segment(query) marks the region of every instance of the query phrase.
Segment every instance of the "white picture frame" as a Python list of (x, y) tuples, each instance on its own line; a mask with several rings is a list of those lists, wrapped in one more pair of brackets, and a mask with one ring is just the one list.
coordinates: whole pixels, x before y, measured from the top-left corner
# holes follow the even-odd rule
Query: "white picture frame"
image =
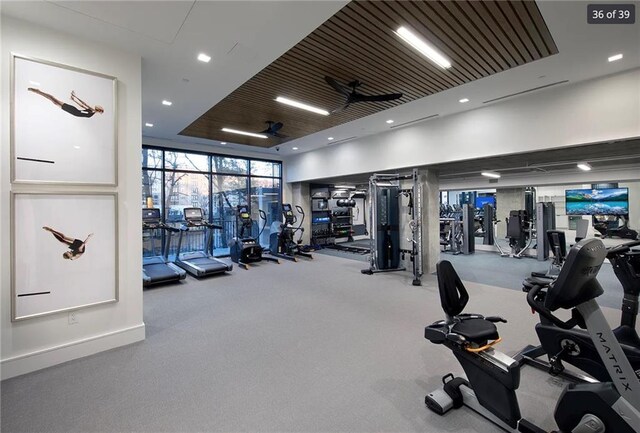
[(85, 185), (117, 186), (117, 78), (69, 66), (12, 53), (11, 84), (11, 182), (16, 183), (33, 183)]
[(117, 192), (11, 192), (12, 215), (11, 232), (11, 249), (12, 321), (16, 321), (118, 301), (118, 259)]

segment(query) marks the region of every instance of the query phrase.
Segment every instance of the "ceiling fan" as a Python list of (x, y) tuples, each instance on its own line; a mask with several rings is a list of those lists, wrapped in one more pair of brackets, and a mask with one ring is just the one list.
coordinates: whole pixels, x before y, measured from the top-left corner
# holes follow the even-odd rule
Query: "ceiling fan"
[(268, 126), (265, 130), (261, 131), (260, 132), (260, 133), (269, 135), (270, 136), (281, 139), (285, 139), (289, 137), (288, 136), (280, 133), (279, 132), (282, 128), (284, 126), (282, 122), (275, 122), (270, 120), (265, 122)]
[(346, 97), (345, 104), (331, 111), (331, 113), (337, 113), (347, 108), (350, 104), (360, 102), (378, 102), (395, 100), (400, 98), (404, 95), (401, 93), (384, 94), (376, 95), (365, 95), (357, 92), (357, 88), (363, 85), (360, 81), (356, 80), (350, 82), (345, 86), (341, 84), (336, 80), (325, 75), (325, 81), (334, 89), (341, 94)]

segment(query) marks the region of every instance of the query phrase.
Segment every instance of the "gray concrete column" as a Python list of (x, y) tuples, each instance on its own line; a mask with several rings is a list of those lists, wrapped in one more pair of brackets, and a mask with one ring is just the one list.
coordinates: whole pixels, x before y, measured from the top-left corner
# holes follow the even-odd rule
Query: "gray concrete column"
[(433, 170), (419, 170), (419, 179), (422, 190), (422, 217), (423, 257), (423, 273), (426, 275), (436, 271), (436, 265), (440, 258), (440, 245), (439, 208), (440, 204), (439, 181), (438, 174)]
[(504, 188), (496, 190), (496, 218), (501, 221), (497, 226), (495, 236), (496, 239), (504, 239), (506, 236), (506, 218), (511, 210), (521, 210), (525, 208), (525, 188)]
[[(294, 212), (300, 219), (300, 216), (295, 208), (296, 205), (301, 206), (305, 214), (305, 219), (302, 227), (304, 228), (303, 243), (308, 244), (310, 243), (311, 227), (311, 219), (312, 215), (311, 208), (310, 190), (309, 183), (305, 182), (296, 182), (291, 184), (291, 204), (294, 208)], [(296, 241), (299, 237), (299, 232), (295, 234)]]

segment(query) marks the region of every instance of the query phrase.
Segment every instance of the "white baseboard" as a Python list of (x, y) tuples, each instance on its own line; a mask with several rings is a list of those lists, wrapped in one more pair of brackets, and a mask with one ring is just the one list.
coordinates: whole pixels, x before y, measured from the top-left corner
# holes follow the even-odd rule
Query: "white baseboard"
[(145, 340), (145, 325), (144, 323), (132, 327), (103, 334), (24, 354), (9, 358), (0, 361), (0, 375), (2, 380), (14, 377), (72, 360), (140, 341)]

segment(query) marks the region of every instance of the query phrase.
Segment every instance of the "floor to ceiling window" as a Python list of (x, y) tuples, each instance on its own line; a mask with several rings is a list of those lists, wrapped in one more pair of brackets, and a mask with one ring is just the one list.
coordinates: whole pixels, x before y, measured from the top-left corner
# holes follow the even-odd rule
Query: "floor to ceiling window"
[[(260, 243), (268, 247), (271, 224), (275, 221), (280, 221), (281, 191), (281, 162), (270, 161), (220, 155), (155, 148), (144, 146), (142, 152), (142, 207), (160, 207), (163, 222), (178, 228), (185, 222), (183, 213), (185, 208), (196, 207), (202, 208), (205, 219), (223, 228), (213, 231), (212, 253), (218, 257), (229, 253), (229, 242), (236, 234), (236, 210), (238, 205), (248, 204), (254, 221), (251, 236), (256, 237), (260, 234)], [(200, 230), (191, 230), (183, 233), (181, 251), (192, 251), (201, 250), (205, 247), (206, 233)], [(160, 233), (145, 233), (145, 236), (157, 236), (156, 242), (165, 242), (165, 236)], [(177, 242), (173, 242), (169, 249), (169, 254), (174, 254)], [(145, 238), (145, 245), (150, 242), (151, 238)], [(145, 255), (149, 253), (145, 248)]]

